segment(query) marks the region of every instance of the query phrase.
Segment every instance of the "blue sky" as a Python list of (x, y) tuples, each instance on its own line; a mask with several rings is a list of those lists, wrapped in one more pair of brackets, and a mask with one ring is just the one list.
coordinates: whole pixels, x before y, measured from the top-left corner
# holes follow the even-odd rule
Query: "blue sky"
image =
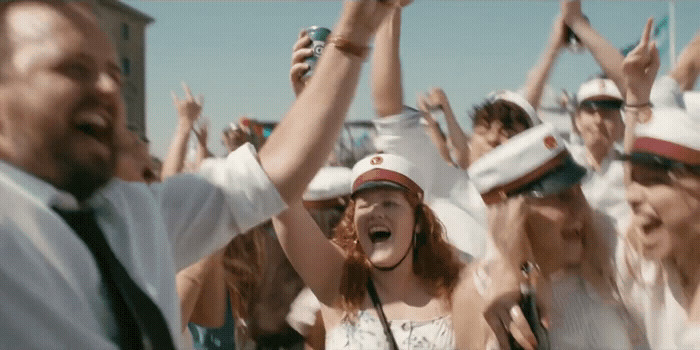
[[(214, 152), (219, 154), (223, 151), (218, 132), (230, 122), (245, 114), (259, 120), (280, 120), (294, 99), (288, 79), (291, 48), (300, 29), (313, 25), (332, 27), (341, 9), (341, 1), (159, 1), (125, 0), (124, 2), (154, 18), (155, 22), (147, 28), (146, 74), (147, 96), (147, 131), (153, 154), (162, 157), (166, 152), (175, 124), (175, 112), (170, 95), (172, 89), (182, 96), (180, 81), (186, 81), (195, 93), (202, 93), (205, 97), (203, 114), (211, 121), (209, 142)], [(438, 85), (446, 91), (460, 123), (468, 128), (468, 110), (491, 91), (498, 89), (518, 89), (523, 83), (528, 70), (537, 60), (548, 38), (551, 24), (559, 9), (559, 1), (499, 1), (417, 0), (404, 10), (401, 48), (405, 102), (414, 106), (416, 94)], [(583, 1), (583, 10), (594, 27), (618, 47), (624, 47), (638, 38), (649, 15), (659, 19), (668, 13), (668, 3), (664, 1), (590, 1)], [(553, 89), (575, 91), (582, 80), (600, 71), (589, 53), (574, 54), (568, 52), (561, 55), (550, 79)], [(700, 1), (677, 1), (676, 6), (676, 51), (680, 51), (700, 27)], [(366, 63), (355, 98), (348, 115), (349, 120), (370, 119), (374, 117), (369, 92), (368, 67)], [(668, 55), (664, 54), (661, 72), (668, 71)]]

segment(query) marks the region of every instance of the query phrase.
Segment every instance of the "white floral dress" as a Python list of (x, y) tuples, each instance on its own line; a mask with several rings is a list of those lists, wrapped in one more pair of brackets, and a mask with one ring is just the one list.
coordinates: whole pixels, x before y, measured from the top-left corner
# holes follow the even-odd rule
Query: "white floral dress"
[[(445, 316), (424, 321), (398, 320), (389, 320), (391, 330), (400, 350), (432, 349), (431, 350), (455, 349), (455, 340), (451, 316)], [(357, 318), (352, 321), (346, 320), (328, 332), (326, 336), (326, 349), (378, 350), (389, 349), (389, 344), (383, 330), (382, 324), (375, 314), (364, 310), (359, 312)]]

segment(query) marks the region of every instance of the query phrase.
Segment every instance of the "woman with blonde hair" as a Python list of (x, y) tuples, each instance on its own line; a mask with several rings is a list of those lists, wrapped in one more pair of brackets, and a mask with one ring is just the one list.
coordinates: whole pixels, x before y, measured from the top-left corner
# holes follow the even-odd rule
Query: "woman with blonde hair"
[[(576, 163), (551, 125), (543, 124), (522, 132), (476, 161), (469, 169), (469, 175), (489, 208), (490, 232), (498, 252), (493, 257), (476, 263), (471, 267), (472, 283), (467, 285), (466, 298), (455, 299), (455, 306), (473, 316), (461, 318), (465, 323), (455, 323), (455, 327), (469, 331), (460, 333), (458, 348), (494, 348), (497, 341), (503, 350), (516, 342), (527, 349), (629, 349), (632, 345), (630, 337), (634, 329), (619, 301), (611, 253), (600, 226), (602, 220), (598, 220), (585, 199), (579, 183), (587, 171)], [(535, 313), (534, 305), (524, 305), (525, 300), (534, 296), (544, 306), (542, 318), (532, 317), (527, 321), (525, 314)], [(518, 276), (521, 266), (525, 272), (523, 277)], [(542, 331), (547, 324), (548, 334)]]

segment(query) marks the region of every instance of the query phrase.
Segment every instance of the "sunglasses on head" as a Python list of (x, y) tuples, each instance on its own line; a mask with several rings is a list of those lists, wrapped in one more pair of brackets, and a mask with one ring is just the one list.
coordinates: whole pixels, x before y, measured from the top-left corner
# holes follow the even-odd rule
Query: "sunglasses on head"
[(623, 101), (619, 100), (585, 100), (579, 103), (581, 108), (596, 110), (617, 110), (622, 108)]

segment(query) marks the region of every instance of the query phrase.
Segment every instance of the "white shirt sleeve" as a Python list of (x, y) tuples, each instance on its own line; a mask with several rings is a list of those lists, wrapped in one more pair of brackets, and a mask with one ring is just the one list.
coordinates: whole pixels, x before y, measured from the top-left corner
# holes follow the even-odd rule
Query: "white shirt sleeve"
[(178, 271), (225, 244), (236, 234), (242, 233), (263, 222), (286, 208), (286, 204), (259, 163), (253, 145), (245, 144), (224, 158), (208, 160), (203, 164), (199, 174), (184, 174), (171, 177), (163, 183), (155, 186), (154, 192), (159, 202), (173, 249)]
[(655, 80), (650, 93), (650, 100), (654, 106), (661, 107), (668, 107), (685, 108), (685, 102), (684, 104), (683, 94), (677, 81), (670, 76), (664, 75)]

